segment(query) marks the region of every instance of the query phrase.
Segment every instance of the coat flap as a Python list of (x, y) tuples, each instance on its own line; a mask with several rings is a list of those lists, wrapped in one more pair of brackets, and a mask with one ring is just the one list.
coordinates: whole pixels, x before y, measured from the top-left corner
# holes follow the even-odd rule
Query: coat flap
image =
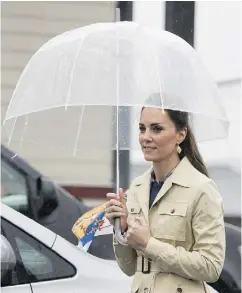
[(188, 206), (188, 202), (176, 202), (162, 201), (159, 206), (158, 210), (158, 214), (160, 215), (165, 214), (163, 215), (180, 216), (185, 216), (187, 211)]
[(139, 204), (134, 202), (130, 203), (127, 207), (129, 213), (132, 214), (138, 214), (140, 212), (141, 208)]

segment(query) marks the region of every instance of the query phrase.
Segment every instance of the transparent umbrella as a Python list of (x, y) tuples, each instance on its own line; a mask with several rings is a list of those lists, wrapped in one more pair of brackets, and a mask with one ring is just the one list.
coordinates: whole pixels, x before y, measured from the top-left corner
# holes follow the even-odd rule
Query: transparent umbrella
[[(116, 23), (100, 23), (87, 26), (64, 33), (50, 40), (37, 51), (25, 68), (18, 82), (7, 111), (4, 126), (9, 138), (9, 143), (24, 143), (28, 142), (34, 145), (46, 145), (72, 152), (74, 156), (83, 149), (93, 150), (98, 149), (108, 149), (127, 150), (139, 148), (138, 137), (135, 143), (130, 138), (128, 128), (138, 128), (138, 121), (141, 108), (147, 104), (154, 107), (184, 111), (188, 112), (193, 130), (198, 141), (222, 138), (226, 137), (228, 129), (228, 123), (217, 86), (203, 65), (196, 51), (187, 43), (177, 36), (168, 32), (143, 26), (133, 22), (118, 22)], [(119, 227), (119, 221), (116, 221), (119, 241), (123, 241)], [(127, 123), (127, 116), (130, 110), (135, 118)], [(151, 97), (159, 96), (159, 102)], [(118, 151), (117, 153), (117, 174), (118, 172)], [(115, 186), (119, 187), (119, 181)]]

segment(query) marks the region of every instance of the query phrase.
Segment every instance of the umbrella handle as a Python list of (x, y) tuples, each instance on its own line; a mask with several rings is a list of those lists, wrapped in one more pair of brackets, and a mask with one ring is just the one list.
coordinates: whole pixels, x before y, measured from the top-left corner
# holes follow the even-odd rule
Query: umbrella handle
[(116, 218), (114, 221), (115, 233), (115, 237), (119, 243), (123, 245), (123, 246), (127, 246), (127, 244), (128, 246), (127, 241), (123, 235), (122, 236), (121, 229), (121, 225), (120, 218)]

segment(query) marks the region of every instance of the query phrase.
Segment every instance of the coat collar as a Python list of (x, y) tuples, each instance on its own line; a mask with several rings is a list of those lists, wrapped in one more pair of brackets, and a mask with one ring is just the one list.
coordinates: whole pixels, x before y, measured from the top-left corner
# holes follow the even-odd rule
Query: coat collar
[(194, 168), (186, 156), (180, 162), (173, 172), (171, 176), (172, 183), (185, 187), (191, 187), (191, 175), (194, 171)]
[[(165, 194), (172, 186), (172, 184), (176, 184), (187, 188), (191, 187), (191, 174), (194, 170), (194, 168), (187, 158), (188, 157), (184, 157), (180, 162), (178, 166), (176, 167), (171, 175), (165, 181), (153, 204), (153, 205), (162, 198)], [(135, 179), (133, 184), (138, 187), (137, 192), (137, 199), (143, 211), (145, 217), (148, 222), (149, 200), (151, 176), (153, 168), (151, 166), (144, 174), (139, 177)]]
[[(194, 169), (194, 168), (186, 156), (180, 162), (171, 175), (167, 178), (165, 182), (169, 180), (170, 181), (175, 184), (185, 187), (191, 187), (191, 173)], [(140, 176), (135, 179), (134, 184), (135, 186), (139, 186), (144, 184), (148, 181), (150, 182), (153, 169), (151, 166), (144, 174)]]

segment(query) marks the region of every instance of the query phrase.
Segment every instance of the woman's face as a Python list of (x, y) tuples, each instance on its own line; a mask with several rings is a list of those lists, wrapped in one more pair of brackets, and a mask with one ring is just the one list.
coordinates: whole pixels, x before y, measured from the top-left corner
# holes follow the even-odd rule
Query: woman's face
[(139, 128), (140, 129), (139, 140), (144, 156), (145, 160), (149, 161), (158, 162), (168, 158), (177, 152), (177, 147), (184, 139), (186, 135), (186, 130), (177, 131), (173, 122), (170, 118), (167, 112), (160, 109), (152, 108), (144, 108), (141, 114)]

